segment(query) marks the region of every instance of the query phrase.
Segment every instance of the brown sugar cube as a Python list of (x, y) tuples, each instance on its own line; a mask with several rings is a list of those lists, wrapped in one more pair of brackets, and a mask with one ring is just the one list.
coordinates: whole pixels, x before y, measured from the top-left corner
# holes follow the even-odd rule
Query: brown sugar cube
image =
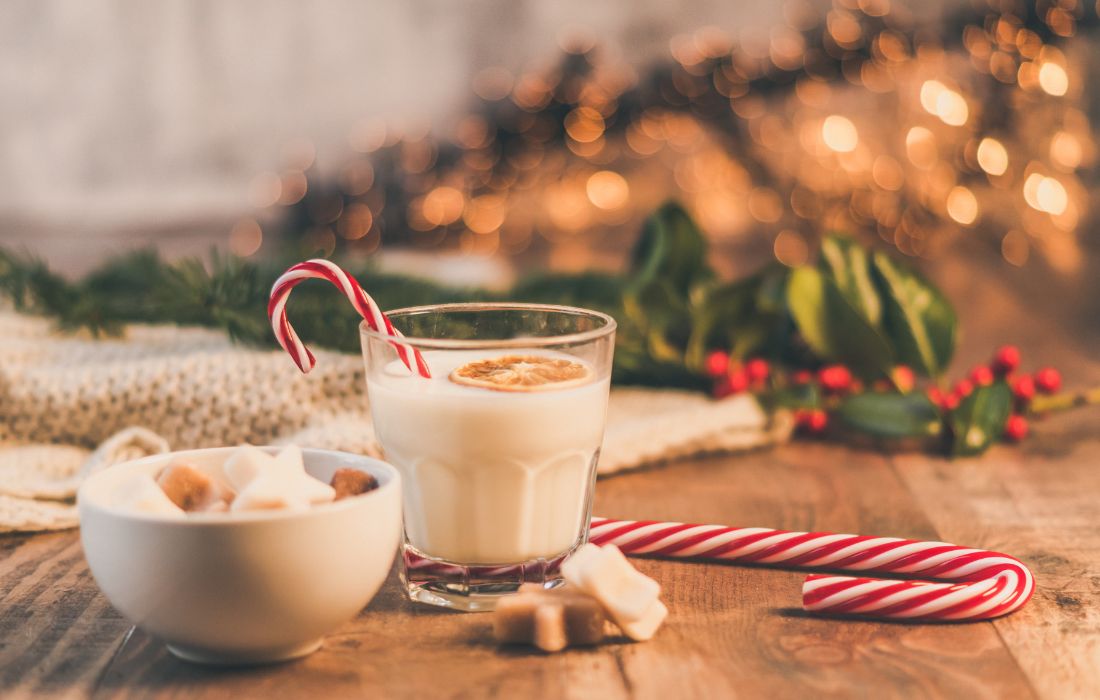
[(545, 652), (555, 652), (564, 649), (569, 643), (568, 633), (565, 616), (565, 606), (560, 604), (540, 604), (535, 607), (533, 616), (534, 622), (532, 644)]
[(158, 474), (157, 483), (172, 502), (183, 510), (188, 512), (225, 510), (226, 504), (233, 494), (208, 475), (193, 466), (182, 463), (176, 463), (168, 466)]
[(339, 501), (345, 498), (359, 495), (376, 489), (379, 485), (374, 476), (360, 470), (351, 468), (341, 468), (336, 470), (330, 482), (335, 491), (335, 500)]
[(494, 615), (493, 626), (495, 639), (503, 643), (531, 644), (546, 652), (556, 652), (568, 646), (591, 645), (600, 642), (604, 638), (605, 616), (603, 609), (594, 598), (565, 586), (546, 591), (540, 584), (523, 584), (517, 593), (499, 600)]

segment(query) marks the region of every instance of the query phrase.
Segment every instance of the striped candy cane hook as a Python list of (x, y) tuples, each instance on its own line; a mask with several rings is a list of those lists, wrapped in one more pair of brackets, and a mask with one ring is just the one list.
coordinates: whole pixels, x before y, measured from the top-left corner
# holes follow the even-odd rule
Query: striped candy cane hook
[[(316, 361), (314, 356), (301, 340), (289, 322), (286, 312), (286, 306), (291, 290), (305, 279), (323, 279), (337, 286), (372, 330), (382, 331), (395, 338), (403, 337), (377, 305), (352, 276), (330, 261), (322, 259), (311, 259), (291, 267), (275, 281), (270, 294), (268, 312), (274, 334), (281, 347), (288, 352), (301, 371), (307, 374), (315, 365)], [(403, 363), (411, 370), (426, 378), (431, 376), (428, 366), (418, 350), (398, 341), (391, 341)]]

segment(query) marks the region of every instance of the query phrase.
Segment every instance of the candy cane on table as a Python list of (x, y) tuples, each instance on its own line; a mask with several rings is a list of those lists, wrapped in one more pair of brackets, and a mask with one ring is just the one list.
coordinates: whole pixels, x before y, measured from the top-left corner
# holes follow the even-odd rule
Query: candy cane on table
[[(276, 280), (270, 293), (268, 312), (274, 334), (281, 347), (289, 353), (296, 364), (303, 373), (308, 373), (315, 365), (315, 357), (300, 339), (288, 320), (285, 308), (291, 291), (296, 285), (307, 279), (325, 279), (339, 288), (372, 330), (378, 331), (384, 328), (385, 333), (395, 338), (403, 337), (377, 305), (352, 276), (330, 261), (322, 259), (311, 259), (291, 267)], [(391, 341), (403, 363), (422, 377), (430, 377), (430, 371), (420, 352), (402, 343)]]
[[(919, 621), (990, 619), (1017, 610), (1029, 600), (1035, 587), (1031, 571), (1017, 559), (1003, 554), (944, 543), (841, 534), (796, 532), (761, 528), (737, 528), (669, 522), (615, 520), (597, 517), (591, 520), (590, 541), (598, 545), (614, 544), (628, 555), (742, 562), (800, 568), (818, 568), (888, 574), (915, 574), (944, 581), (897, 580), (828, 575), (809, 575), (803, 585), (803, 606), (806, 611)], [(410, 574), (464, 576), (464, 567), (408, 554), (405, 563)], [(515, 575), (517, 566), (469, 567), (473, 574), (486, 578)]]
[(961, 547), (947, 543), (817, 532), (794, 532), (761, 528), (733, 528), (724, 526), (592, 518), (590, 541), (599, 545), (616, 544), (625, 554), (730, 561), (800, 568), (820, 568), (870, 573), (918, 575), (945, 581), (893, 580), (830, 575), (811, 575), (803, 582), (803, 609), (812, 612), (914, 620), (986, 620), (1018, 610), (1032, 597), (1035, 582), (1029, 569), (1019, 560), (1001, 553)]

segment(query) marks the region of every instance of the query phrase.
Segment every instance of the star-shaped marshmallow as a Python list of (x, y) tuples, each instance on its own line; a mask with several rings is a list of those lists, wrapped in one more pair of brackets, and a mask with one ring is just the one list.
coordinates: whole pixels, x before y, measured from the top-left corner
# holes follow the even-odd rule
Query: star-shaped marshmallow
[(295, 446), (286, 447), (274, 456), (248, 445), (241, 447), (226, 463), (223, 469), (227, 479), (238, 492), (229, 509), (236, 511), (283, 509), (307, 509), (310, 504), (330, 502), (335, 498), (334, 488), (313, 477), (305, 471), (301, 450)]
[(667, 607), (659, 600), (660, 588), (658, 583), (635, 569), (615, 545), (601, 547), (588, 543), (578, 548), (562, 565), (561, 572), (568, 584), (598, 600), (608, 615), (620, 628), (626, 636), (637, 641), (647, 640), (653, 636), (668, 614)]

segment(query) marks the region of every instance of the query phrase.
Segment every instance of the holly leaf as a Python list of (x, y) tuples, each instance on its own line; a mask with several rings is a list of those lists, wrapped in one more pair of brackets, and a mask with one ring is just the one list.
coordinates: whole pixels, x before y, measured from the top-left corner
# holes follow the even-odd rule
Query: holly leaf
[(873, 326), (878, 327), (882, 317), (882, 303), (871, 275), (870, 260), (867, 250), (849, 238), (833, 235), (824, 239), (822, 243), (820, 263), (822, 268), (831, 275), (841, 293), (869, 322)]
[(645, 221), (641, 235), (631, 254), (630, 276), (633, 283), (643, 287), (658, 279), (670, 285), (686, 298), (690, 295), (693, 287), (712, 278), (713, 273), (706, 261), (707, 243), (702, 233), (683, 207), (673, 201), (663, 205)]
[(922, 391), (905, 394), (868, 392), (847, 397), (838, 407), (837, 414), (847, 426), (857, 431), (877, 437), (891, 439), (926, 437), (934, 436), (940, 433), (943, 425), (939, 411)]
[(658, 279), (629, 293), (624, 296), (624, 311), (627, 318), (646, 339), (649, 353), (656, 359), (667, 362), (683, 362), (682, 349), (687, 343), (691, 332), (691, 315), (686, 300), (666, 281)]
[(872, 263), (875, 279), (882, 290), (883, 310), (883, 329), (895, 349), (898, 361), (927, 376), (936, 376), (942, 373), (949, 363), (954, 351), (956, 324), (956, 316), (948, 300), (933, 286), (915, 272), (900, 266), (883, 253), (875, 253)]
[(789, 278), (790, 268), (778, 263), (773, 263), (762, 270), (758, 275), (760, 279), (759, 286), (756, 296), (757, 307), (763, 311), (786, 316), (787, 312), (786, 301), (786, 289)]
[(709, 290), (694, 312), (690, 332), (685, 351), (685, 360), (689, 367), (701, 370), (707, 349), (726, 346), (732, 333), (737, 332), (756, 317), (755, 300), (761, 277), (755, 276), (715, 287)]
[(795, 409), (806, 408), (819, 408), (823, 401), (820, 387), (814, 382), (804, 384), (784, 387), (776, 390), (758, 395), (758, 399), (767, 411), (771, 411), (781, 408)]
[(844, 362), (864, 377), (875, 377), (883, 375), (893, 363), (893, 353), (887, 341), (847, 299), (832, 279), (817, 269), (805, 266), (792, 271), (787, 286), (787, 305), (802, 337), (820, 359)]
[(952, 454), (959, 456), (977, 455), (983, 452), (1002, 435), (1005, 423), (1011, 411), (1013, 395), (1007, 384), (1001, 380), (991, 385), (977, 387), (951, 414), (950, 425), (952, 432)]
[(682, 362), (676, 361), (667, 362), (654, 358), (649, 349), (646, 338), (628, 336), (622, 339), (617, 335), (612, 379), (614, 383), (659, 387), (678, 387), (703, 391), (708, 388), (710, 380), (698, 373), (689, 370)]

